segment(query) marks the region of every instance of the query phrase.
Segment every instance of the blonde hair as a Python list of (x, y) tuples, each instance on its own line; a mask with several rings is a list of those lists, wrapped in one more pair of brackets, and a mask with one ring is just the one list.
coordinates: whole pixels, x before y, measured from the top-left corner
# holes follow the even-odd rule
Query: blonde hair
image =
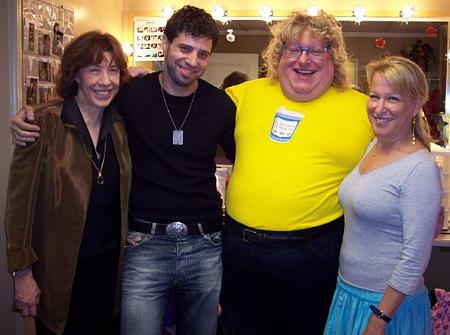
[(268, 46), (263, 53), (263, 57), (268, 76), (274, 80), (279, 80), (277, 69), (285, 45), (288, 41), (299, 37), (306, 31), (310, 31), (313, 37), (320, 39), (326, 42), (328, 47), (328, 52), (331, 57), (334, 64), (334, 76), (332, 86), (339, 90), (343, 90), (349, 87), (350, 83), (349, 66), (349, 62), (345, 47), (345, 43), (343, 38), (341, 25), (333, 16), (321, 11), (315, 16), (310, 16), (304, 12), (294, 12), (291, 16), (275, 25), (270, 29), (273, 36)]
[[(370, 88), (374, 74), (380, 74), (387, 82), (392, 89), (405, 95), (414, 101), (419, 101), (421, 109), (428, 99), (429, 91), (428, 83), (425, 75), (419, 66), (412, 61), (406, 58), (398, 56), (394, 56), (372, 61), (366, 67), (367, 81)], [(431, 138), (428, 125), (422, 115), (422, 108), (415, 117), (415, 125), (414, 130), (416, 138), (426, 147), (430, 148)]]

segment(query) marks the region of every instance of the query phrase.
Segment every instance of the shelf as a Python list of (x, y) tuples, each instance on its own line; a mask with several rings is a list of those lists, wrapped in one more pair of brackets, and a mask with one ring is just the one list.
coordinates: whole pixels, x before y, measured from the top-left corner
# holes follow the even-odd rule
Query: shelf
[(444, 148), (440, 146), (433, 143), (431, 145), (431, 154), (437, 156), (450, 156), (450, 150), (446, 148)]
[(450, 233), (441, 233), (433, 242), (433, 247), (450, 247)]

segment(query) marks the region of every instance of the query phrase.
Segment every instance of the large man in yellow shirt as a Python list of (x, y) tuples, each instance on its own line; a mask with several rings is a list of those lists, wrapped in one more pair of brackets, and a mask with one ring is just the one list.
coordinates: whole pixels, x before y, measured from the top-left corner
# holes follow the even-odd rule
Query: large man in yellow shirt
[(365, 112), (366, 96), (349, 88), (348, 60), (340, 26), (333, 17), (322, 12), (314, 18), (299, 12), (272, 28), (273, 37), (264, 55), (268, 68), (268, 78), (251, 81), (226, 89), (237, 106), (235, 138), (237, 153), (232, 177), (228, 189), (226, 222), (223, 237), (223, 282), (221, 302), (223, 310), (222, 320), (225, 334), (278, 334), (322, 334), (337, 277), (338, 259), (343, 230), (343, 212), (337, 196), (339, 184), (359, 161), (373, 135)]

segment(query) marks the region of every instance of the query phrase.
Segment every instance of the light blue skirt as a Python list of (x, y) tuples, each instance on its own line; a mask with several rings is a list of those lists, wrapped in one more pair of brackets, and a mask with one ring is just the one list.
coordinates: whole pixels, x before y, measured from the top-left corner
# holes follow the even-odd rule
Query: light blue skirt
[[(363, 334), (372, 312), (368, 306), (372, 304), (377, 306), (383, 295), (382, 293), (366, 290), (352, 286), (344, 282), (339, 277), (331, 306), (324, 334), (327, 335), (358, 335)], [(431, 309), (427, 289), (423, 288), (418, 290), (414, 296), (407, 296), (395, 313), (388, 325), (386, 329), (385, 335), (429, 335), (432, 333), (431, 328)]]

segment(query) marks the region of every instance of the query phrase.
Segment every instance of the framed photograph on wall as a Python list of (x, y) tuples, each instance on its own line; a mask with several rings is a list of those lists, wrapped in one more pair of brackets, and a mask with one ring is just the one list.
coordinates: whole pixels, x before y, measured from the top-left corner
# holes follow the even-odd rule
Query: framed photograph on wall
[(38, 98), (38, 82), (39, 78), (35, 77), (27, 76), (26, 81), (26, 104), (30, 105), (33, 104), (37, 104)]
[(56, 96), (56, 86), (60, 65), (60, 60), (66, 46), (75, 37), (74, 22), (74, 11), (52, 3), (54, 1), (44, 0), (21, 0), (22, 4), (23, 44), (22, 45), (23, 85), (22, 104), (33, 104), (45, 101), (49, 98)]
[(52, 74), (51, 66), (51, 62), (48, 62), (39, 60), (38, 63), (38, 73), (39, 81), (50, 82), (51, 82)]
[(38, 102), (39, 104), (44, 103), (52, 99), (53, 95), (52, 90), (53, 92), (53, 88), (49, 86), (39, 86), (38, 89)]
[(137, 17), (134, 21), (134, 60), (138, 62), (141, 61), (162, 61), (164, 58), (164, 54), (161, 43), (162, 41), (164, 30), (164, 26), (162, 22), (147, 18), (141, 18)]
[(62, 30), (61, 25), (57, 22), (55, 22), (53, 28), (53, 35), (52, 50), (52, 54), (61, 57), (63, 52), (63, 45), (64, 33)]
[(36, 36), (36, 23), (27, 19), (24, 19), (24, 25), (23, 29), (24, 43), (23, 47), (25, 51), (32, 53), (37, 53)]
[(50, 56), (51, 48), (52, 40), (51, 42), (51, 37), (50, 33), (44, 32), (39, 32), (38, 35), (38, 54), (44, 56)]

